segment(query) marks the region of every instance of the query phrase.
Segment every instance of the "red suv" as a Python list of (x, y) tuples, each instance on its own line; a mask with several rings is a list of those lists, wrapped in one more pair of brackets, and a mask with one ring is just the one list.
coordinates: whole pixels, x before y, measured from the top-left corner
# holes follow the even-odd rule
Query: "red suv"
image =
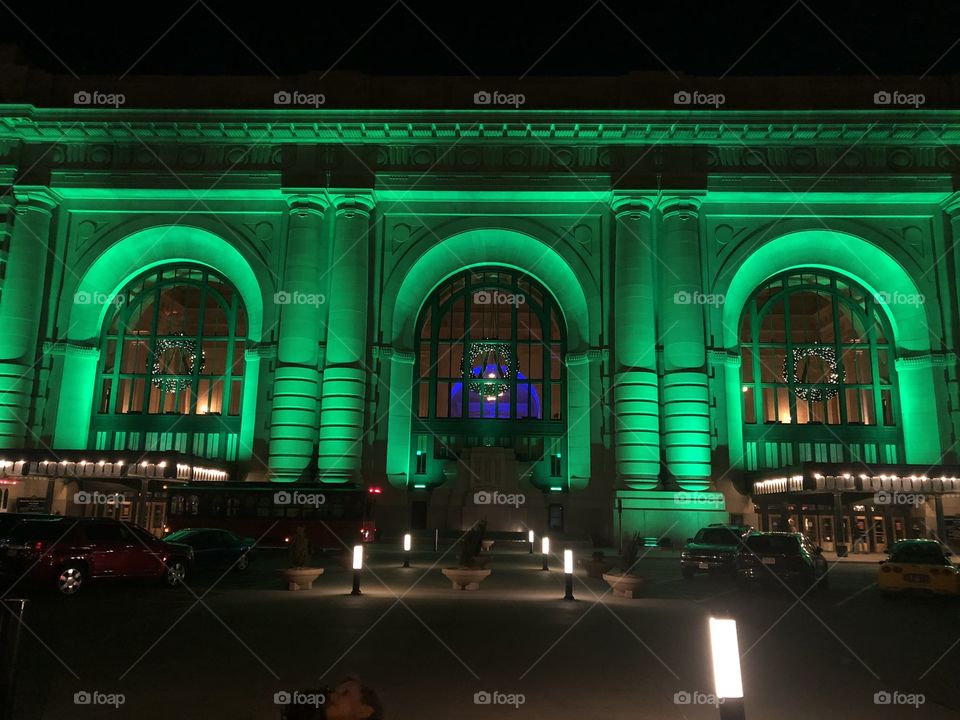
[(25, 520), (13, 527), (0, 551), (0, 573), (15, 581), (25, 577), (40, 584), (54, 584), (62, 595), (76, 595), (91, 579), (108, 578), (161, 578), (167, 586), (176, 586), (184, 580), (192, 558), (192, 548), (159, 540), (138, 526), (106, 518), (65, 518), (57, 520)]

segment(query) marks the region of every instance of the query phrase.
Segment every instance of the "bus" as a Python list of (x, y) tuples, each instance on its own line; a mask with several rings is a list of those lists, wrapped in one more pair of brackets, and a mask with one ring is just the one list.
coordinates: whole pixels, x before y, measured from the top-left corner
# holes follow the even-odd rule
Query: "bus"
[(380, 489), (372, 487), (365, 489), (350, 485), (300, 485), (265, 482), (204, 482), (170, 487), (167, 492), (167, 518), (164, 534), (187, 528), (219, 528), (259, 541), (258, 546), (281, 547), (290, 542), (298, 527), (304, 527), (312, 547), (318, 549), (351, 547), (358, 542), (372, 542), (376, 537), (376, 527), (373, 518), (373, 508)]

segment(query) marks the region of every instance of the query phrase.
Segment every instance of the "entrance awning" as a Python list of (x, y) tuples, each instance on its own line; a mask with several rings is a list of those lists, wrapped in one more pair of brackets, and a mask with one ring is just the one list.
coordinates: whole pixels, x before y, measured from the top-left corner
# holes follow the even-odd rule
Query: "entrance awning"
[(760, 497), (813, 494), (854, 493), (914, 493), (928, 496), (960, 494), (960, 466), (884, 465), (805, 463), (791, 468), (752, 473), (752, 493), (755, 498)]

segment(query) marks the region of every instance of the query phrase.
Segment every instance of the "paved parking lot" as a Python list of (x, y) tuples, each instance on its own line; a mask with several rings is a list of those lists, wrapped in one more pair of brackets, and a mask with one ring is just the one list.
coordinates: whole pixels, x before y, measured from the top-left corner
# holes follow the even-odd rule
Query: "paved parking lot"
[[(317, 687), (354, 672), (381, 691), (391, 720), (422, 718), (621, 718), (625, 719), (718, 718), (716, 707), (675, 702), (713, 692), (706, 660), (706, 618), (712, 613), (729, 613), (738, 619), (748, 718), (948, 719), (960, 716), (960, 691), (954, 677), (960, 653), (960, 602), (928, 599), (883, 600), (874, 586), (875, 564), (841, 563), (831, 569), (831, 588), (798, 599), (784, 589), (742, 593), (726, 578), (681, 579), (675, 557), (646, 556), (639, 568), (650, 579), (642, 600), (611, 597), (604, 582), (576, 574), (576, 602), (563, 602), (563, 574), (539, 571), (540, 556), (509, 549), (493, 553), (492, 575), (477, 593), (454, 592), (438, 569), (452, 562), (429, 553), (414, 555), (414, 568), (400, 569), (400, 555), (383, 547), (373, 547), (361, 597), (350, 597), (350, 572), (333, 557), (312, 592), (283, 591), (275, 573), (283, 558), (261, 556), (246, 574), (192, 576), (186, 588), (170, 590), (147, 584), (100, 583), (74, 599), (36, 592), (27, 614), (18, 688), (18, 720), (92, 718), (277, 720), (273, 697), (277, 691)], [(123, 694), (121, 708), (74, 705), (75, 692)], [(875, 693), (923, 694), (920, 707), (874, 704)], [(485, 691), (514, 704), (475, 705), (474, 695)]]

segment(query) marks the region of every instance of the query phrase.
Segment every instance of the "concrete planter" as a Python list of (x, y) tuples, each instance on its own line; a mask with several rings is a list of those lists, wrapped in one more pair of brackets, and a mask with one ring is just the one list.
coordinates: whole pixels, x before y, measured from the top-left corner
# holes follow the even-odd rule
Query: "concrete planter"
[(289, 568), (278, 571), (287, 585), (289, 590), (294, 591), (302, 589), (310, 590), (314, 581), (318, 577), (324, 573), (324, 568), (303, 567)]
[(604, 574), (615, 565), (611, 560), (591, 558), (593, 559), (580, 559), (580, 566), (587, 572), (588, 577), (600, 579)]
[(442, 574), (452, 582), (453, 589), (460, 590), (478, 590), (481, 582), (493, 572), (488, 569), (462, 568), (446, 568), (442, 570)]
[(626, 575), (618, 573), (603, 573), (602, 577), (612, 589), (614, 595), (631, 599), (639, 597), (640, 591), (645, 581), (645, 577), (632, 575)]

